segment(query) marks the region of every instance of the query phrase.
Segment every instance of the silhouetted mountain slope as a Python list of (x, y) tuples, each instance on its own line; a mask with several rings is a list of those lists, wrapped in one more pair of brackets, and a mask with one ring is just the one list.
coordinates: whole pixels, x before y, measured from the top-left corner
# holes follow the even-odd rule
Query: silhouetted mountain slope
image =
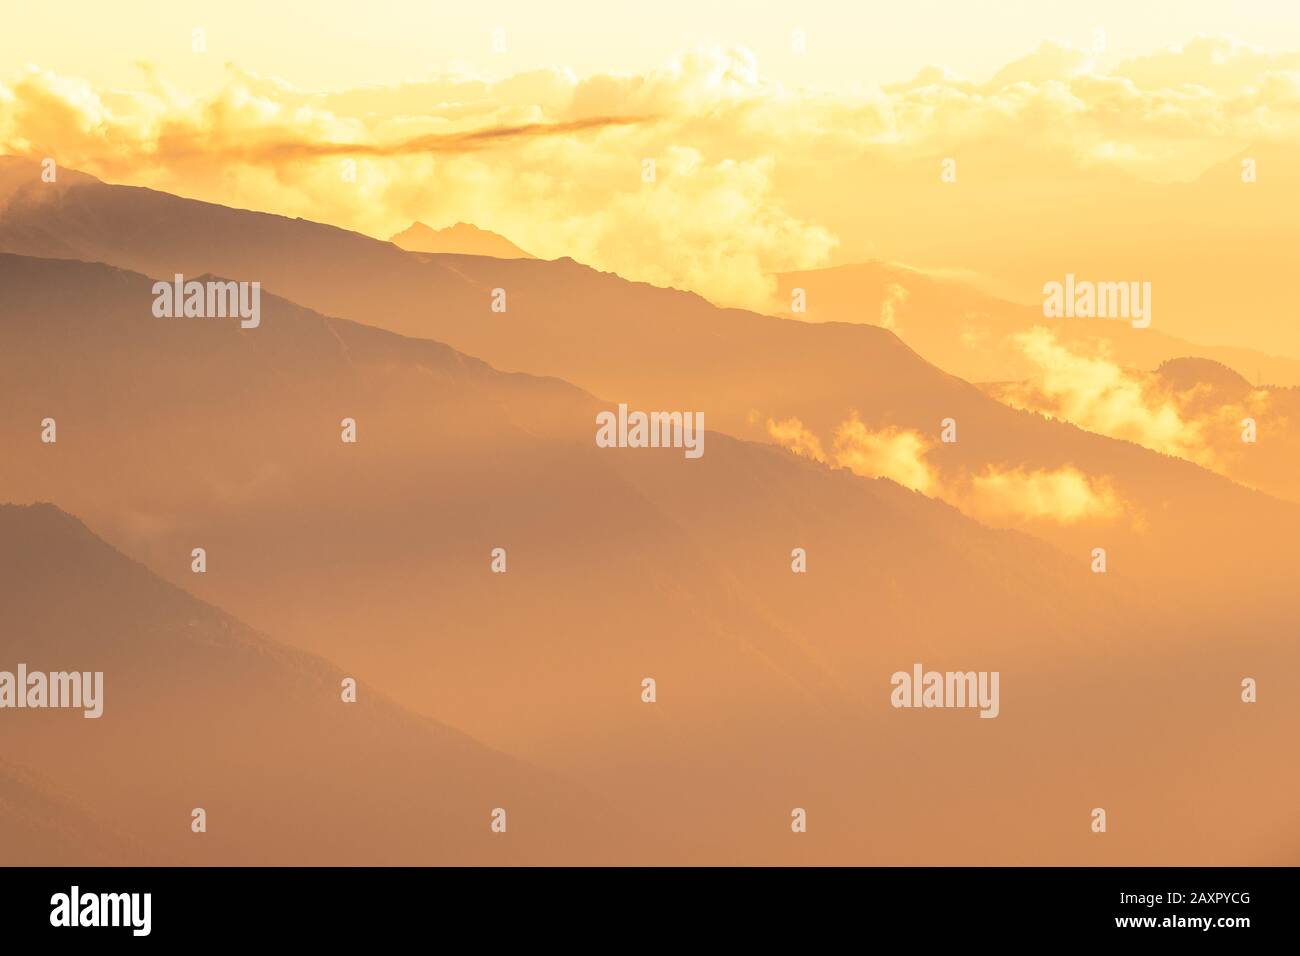
[(82, 866), (86, 865), (103, 866), (142, 863), (150, 859), (139, 846), (117, 832), (111, 822), (93, 817), (74, 801), (64, 796), (52, 794), (48, 788), (14, 765), (0, 763), (0, 865)]
[[(103, 715), (89, 720), (78, 710), (0, 710), (0, 731), (7, 760), (37, 770), (113, 829), (69, 815), (61, 804), (3, 775), (0, 794), (24, 816), (6, 815), (5, 863), (431, 863), (598, 859), (604, 820), (581, 791), (390, 703), (363, 682), (355, 705), (341, 702), (343, 672), (313, 656), (274, 644), (222, 612), (160, 580), (91, 534), (77, 519), (43, 503), (31, 506), (0, 505), (0, 588), (6, 623), (0, 634), (0, 669), (103, 671)], [(500, 805), (517, 821), (506, 835), (489, 833), (490, 813)], [(199, 806), (208, 812), (208, 832), (191, 833), (191, 810)], [(129, 845), (111, 842), (114, 829), (130, 836)]]
[[(909, 599), (939, 569), (992, 610), (1006, 588), (1033, 602), (1037, 591), (1005, 575), (1001, 562), (1064, 585), (1085, 608), (1094, 595), (1077, 564), (1019, 535), (990, 532), (947, 507), (887, 482), (863, 480), (707, 430), (704, 457), (687, 461), (681, 449), (599, 449), (594, 442), (596, 412), (609, 406), (560, 381), (498, 372), (449, 348), (322, 316), (265, 295), (261, 328), (244, 330), (234, 320), (154, 319), (148, 279), (98, 265), (0, 256), (0, 327), (9, 414), (0, 431), (14, 451), (0, 491), (17, 500), (56, 495), (94, 519), (114, 541), (280, 637), (361, 659), (371, 673), (386, 642), (356, 641), (357, 633), (386, 620), (389, 640), (416, 641), (436, 610), (452, 632), (476, 631), (487, 612), (504, 631), (528, 632), (545, 608), (565, 608), (598, 658), (608, 615), (616, 613), (660, 663), (697, 669), (708, 657), (680, 623), (743, 638), (752, 674), (725, 654), (716, 659), (719, 680), (777, 679), (787, 690), (820, 688), (836, 679), (830, 669), (813, 663), (797, 633), (809, 605), (783, 606), (748, 578), (766, 568), (788, 576), (791, 548), (835, 539), (849, 560), (818, 575), (826, 585), (849, 580), (880, 595), (879, 611), (892, 632), (924, 634)], [(850, 554), (864, 534), (879, 537), (886, 528), (899, 551), (890, 574), (910, 579), (897, 599), (883, 577), (858, 578)], [(487, 686), (515, 666), (522, 682), (549, 649), (519, 649), (520, 661), (463, 660)], [(213, 559), (207, 575), (190, 574), (190, 549), (205, 542)], [(57, 445), (39, 443), (40, 421), (50, 414), (60, 423)], [(389, 647), (389, 663), (400, 680), (424, 680)], [(490, 574), (490, 551), (507, 547), (510, 573)], [(670, 594), (672, 602), (628, 615), (648, 594)], [(358, 422), (357, 445), (339, 440), (344, 417)], [(754, 553), (752, 534), (771, 535), (771, 554)], [(451, 700), (467, 691), (448, 681)]]
[[(64, 173), (57, 184), (41, 183), (34, 164), (13, 160), (0, 165), (0, 249), (101, 261), (160, 277), (214, 272), (233, 279), (264, 282), (266, 289), (321, 312), (440, 342), (504, 369), (556, 376), (610, 402), (626, 401), (632, 408), (702, 410), (710, 427), (746, 439), (774, 441), (768, 423), (796, 419), (827, 448), (854, 413), (867, 431), (907, 430), (929, 445), (924, 463), (936, 476), (930, 491), (990, 523), (1027, 530), (1084, 559), (1099, 545), (1123, 559), (1111, 563), (1172, 599), (1202, 601), (1208, 611), (1229, 602), (1270, 607), (1271, 621), (1298, 608), (1277, 602), (1284, 582), (1278, 571), (1299, 557), (1300, 511), (1238, 486), (1202, 468), (1005, 405), (925, 362), (885, 329), (839, 323), (811, 324), (715, 307), (696, 295), (624, 281), (573, 262), (412, 255), (381, 241), (320, 224), (223, 207)], [(1077, 497), (1080, 480), (1105, 507), (1070, 511), (1052, 491), (1064, 483)], [(1285, 529), (1265, 546), (1243, 541), (1238, 529), (1245, 524)], [(939, 445), (944, 420), (957, 422), (958, 442)], [(506, 312), (491, 311), (503, 290)]]
[[(973, 283), (884, 262), (874, 261), (776, 275), (779, 298), (789, 304), (794, 289), (803, 289), (805, 312), (792, 317), (813, 322), (843, 322), (888, 327), (929, 362), (970, 382), (986, 382), (1024, 379), (1040, 368), (1016, 337), (1037, 327), (1049, 330), (1064, 347), (1088, 357), (1102, 351), (1120, 366), (1151, 370), (1165, 361), (1183, 356), (1198, 356), (1246, 371), (1255, 381), (1300, 386), (1300, 360), (1227, 345), (1197, 345), (1164, 332), (1165, 304), (1162, 287), (1152, 290), (1155, 314), (1151, 328), (1134, 329), (1127, 320), (1095, 318), (1046, 318), (1040, 304), (1025, 304), (997, 297), (977, 288)], [(1044, 281), (1063, 281), (1064, 274), (1045, 276)], [(1098, 278), (1090, 274), (1077, 276), (1081, 281)]]
[[(1089, 573), (1086, 555), (1064, 555), (1020, 534), (987, 530), (949, 507), (886, 481), (866, 480), (708, 429), (704, 457), (688, 461), (679, 449), (597, 449), (593, 416), (608, 405), (560, 381), (499, 372), (450, 348), (326, 317), (264, 294), (261, 327), (241, 330), (236, 320), (154, 318), (150, 280), (100, 265), (0, 256), (0, 443), (8, 450), (0, 497), (65, 500), (121, 548), (283, 641), (326, 653), (406, 705), (568, 775), (634, 822), (554, 823), (567, 810), (529, 809), (524, 791), (508, 797), (562, 844), (536, 850), (549, 860), (586, 850), (571, 834), (605, 824), (635, 829), (634, 854), (707, 861), (959, 862), (1064, 859), (1259, 860), (1286, 806), (1225, 790), (1233, 773), (1196, 774), (1196, 786), (1254, 814), (1260, 830), (1233, 831), (1231, 845), (1184, 812), (1169, 813), (1171, 766), (1195, 765), (1215, 734), (1233, 726), (1233, 760), (1257, 764), (1292, 727), (1280, 712), (1255, 737), (1205, 695), (1230, 703), (1244, 663), (1280, 682), (1291, 647), (1259, 623), (1272, 609), (1232, 606), (1216, 617), (1146, 599), (1143, 580), (1120, 563), (1105, 577)], [(307, 800), (293, 782), (325, 788), (320, 762), (340, 751), (373, 760), (418, 750), (344, 733), (335, 673), (316, 679), (243, 675), (250, 649), (196, 612), (204, 649), (166, 679), (194, 706), (202, 755), (186, 756), (148, 807), (164, 829), (173, 802), (195, 807), (194, 785), (270, 827), (287, 808), (238, 803), (250, 776), (277, 772), (232, 750), (230, 739), (257, 740), (290, 767), (267, 784), (286, 801)], [(963, 713), (906, 715), (889, 707), (889, 674), (918, 660), (941, 668), (1000, 669), (1008, 695), (996, 722)], [(403, 803), (437, 783), (362, 762), (351, 795), (386, 827), (363, 846), (392, 846), (401, 820), (430, 806)], [(150, 624), (171, 599), (161, 594), (127, 625), (86, 604), (72, 633), (97, 635), (96, 648), (142, 645), (155, 665), (175, 628)], [(1054, 809), (1104, 785), (1144, 827), (1101, 848)], [(319, 833), (345, 813), (330, 805), (283, 834), (286, 854), (365, 857), (362, 844), (309, 848), (296, 842), (309, 827)], [(114, 773), (112, 757), (96, 757), (81, 729), (49, 745), (93, 764), (87, 777), (55, 779), (65, 789)], [(127, 684), (126, 700), (154, 702), (135, 724), (183, 735), (168, 695)], [(1181, 732), (1154, 759), (1134, 727), (1155, 709)], [(401, 766), (458, 781), (483, 778), (416, 754)], [(814, 805), (819, 828), (791, 843), (789, 808)], [(447, 811), (448, 827), (485, 827), (475, 800)], [(982, 797), (951, 786), (951, 776), (1011, 781)], [(1164, 674), (1195, 645), (1197, 670), (1140, 682), (1129, 674)], [(448, 835), (445, 853), (462, 860), (481, 850)], [(180, 744), (156, 729), (144, 737), (153, 754)], [(791, 574), (791, 548), (807, 548), (809, 573)], [(58, 419), (58, 443), (38, 441), (45, 416)], [(207, 573), (190, 573), (191, 548), (207, 548)], [(358, 443), (340, 442), (341, 418), (356, 418)], [(508, 573), (490, 572), (494, 547), (508, 550)], [(932, 842), (934, 819), (949, 820), (952, 839)], [(657, 703), (641, 702), (641, 680), (658, 681)], [(112, 794), (122, 804), (136, 792), (127, 775)], [(88, 574), (105, 580), (111, 609), (117, 571)], [(434, 852), (412, 840), (399, 859)]]
[[(90, 517), (119, 546), (280, 638), (331, 655), (413, 708), (571, 774), (647, 827), (677, 828), (679, 860), (907, 860), (908, 835), (926, 828), (934, 798), (926, 754), (966, 751), (1011, 780), (1030, 772), (1022, 754), (1085, 717), (1088, 704), (1062, 715), (1059, 695), (1108, 694), (1108, 721), (1127, 719), (1131, 691), (1106, 684), (1117, 655), (1156, 661), (1217, 637), (1222, 621), (1146, 601), (1141, 580), (1121, 565), (1106, 577), (1021, 535), (986, 530), (948, 507), (886, 481), (865, 480), (708, 430), (704, 457), (687, 461), (680, 450), (596, 449), (593, 413), (607, 405), (559, 381), (498, 372), (449, 348), (325, 317), (265, 295), (261, 328), (243, 331), (234, 320), (153, 318), (150, 280), (102, 266), (0, 256), (0, 334), (6, 409), (0, 440), (10, 452), (0, 494), (19, 500), (56, 496)], [(917, 660), (1001, 668), (1023, 708), (1006, 737), (968, 739), (974, 724), (901, 724), (887, 704), (888, 674)], [(1045, 851), (1092, 859), (1044, 819), (1011, 839), (969, 836), (931, 860), (1024, 859)], [(869, 800), (880, 766), (916, 779), (888, 796), (891, 838), (844, 803)], [(834, 808), (815, 842), (789, 845), (786, 807), (752, 798)], [(1231, 621), (1258, 661), (1280, 653), (1259, 629), (1260, 608), (1232, 608)], [(1064, 795), (1077, 787), (1061, 753), (1034, 765)], [(1207, 655), (1204, 682), (1236, 681), (1237, 659)], [(1170, 713), (1191, 721), (1180, 683), (1168, 685)], [(57, 445), (39, 443), (40, 420), (50, 414), (60, 423)], [(1166, 859), (1180, 859), (1172, 821), (1159, 837)], [(791, 574), (791, 548), (807, 548), (810, 573)], [(491, 548), (508, 549), (509, 573), (490, 573)], [(357, 419), (358, 444), (340, 442), (341, 418)], [(208, 572), (190, 573), (190, 550), (207, 548)], [(278, 747), (301, 754), (297, 728), (287, 725)], [(640, 680), (658, 680), (659, 702), (641, 703)], [(1003, 811), (962, 797), (960, 815)], [(1149, 710), (1151, 690), (1132, 686), (1132, 707)], [(727, 822), (682, 808), (727, 806)], [(1046, 668), (1063, 689), (1039, 696)], [(320, 683), (331, 709), (337, 698), (334, 678)], [(1112, 760), (1098, 757), (1093, 772), (1110, 779)], [(319, 755), (340, 744), (331, 724)], [(374, 738), (346, 746), (369, 754)], [(223, 672), (206, 658), (199, 672)]]
[(1251, 388), (1251, 383), (1235, 370), (1219, 362), (1197, 357), (1183, 357), (1165, 361), (1154, 371), (1172, 386), (1181, 390), (1188, 390), (1204, 385), (1234, 393), (1234, 397), (1239, 397)]

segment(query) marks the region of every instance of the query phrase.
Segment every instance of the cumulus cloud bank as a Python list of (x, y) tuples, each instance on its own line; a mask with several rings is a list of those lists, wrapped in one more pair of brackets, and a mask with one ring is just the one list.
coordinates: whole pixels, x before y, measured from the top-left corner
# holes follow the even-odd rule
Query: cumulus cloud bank
[[(1068, 169), (1110, 168), (1157, 179), (1192, 175), (1248, 142), (1293, 142), (1300, 137), (1300, 57), (1270, 55), (1228, 40), (1205, 38), (1100, 72), (1088, 52), (1050, 43), (979, 84), (930, 67), (905, 84), (851, 91), (790, 90), (765, 78), (753, 55), (741, 48), (698, 50), (646, 74), (577, 76), (560, 66), (493, 80), (456, 74), (385, 87), (312, 92), (231, 66), (220, 93), (190, 97), (147, 69), (139, 90), (99, 90), (78, 78), (35, 68), (0, 83), (0, 151), (45, 157), (108, 179), (332, 223), (387, 237), (418, 219), (436, 227), (463, 220), (500, 233), (543, 257), (570, 256), (630, 278), (693, 289), (719, 302), (774, 310), (772, 273), (825, 266), (846, 238), (823, 223), (853, 187), (851, 170), (923, 164), (959, 149), (965, 163), (1036, 155)], [(871, 226), (841, 223), (837, 228), (861, 247)], [(355, 180), (344, 178), (342, 167), (355, 162)]]

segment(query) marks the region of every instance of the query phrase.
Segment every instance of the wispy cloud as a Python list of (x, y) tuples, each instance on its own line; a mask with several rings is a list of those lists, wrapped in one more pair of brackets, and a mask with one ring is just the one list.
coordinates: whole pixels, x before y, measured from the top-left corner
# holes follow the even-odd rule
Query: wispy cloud
[(831, 454), (825, 454), (820, 439), (797, 418), (767, 419), (768, 436), (797, 454), (870, 478), (887, 478), (909, 488), (948, 501), (974, 517), (997, 524), (1040, 521), (1069, 525), (1083, 520), (1107, 520), (1119, 516), (1125, 507), (1108, 478), (1090, 476), (1070, 464), (1057, 469), (989, 466), (974, 475), (962, 472), (942, 473), (927, 458), (938, 443), (916, 431), (894, 427), (871, 429), (854, 412), (836, 427)]

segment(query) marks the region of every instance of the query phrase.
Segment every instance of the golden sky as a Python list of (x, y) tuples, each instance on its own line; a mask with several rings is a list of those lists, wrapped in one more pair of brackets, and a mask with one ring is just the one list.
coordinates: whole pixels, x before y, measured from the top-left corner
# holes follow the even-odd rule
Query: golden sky
[[(500, 233), (541, 258), (568, 256), (630, 278), (695, 290), (717, 302), (777, 312), (773, 273), (878, 258), (967, 273), (1027, 302), (1067, 271), (1156, 283), (1158, 328), (1190, 338), (1300, 355), (1300, 338), (1278, 284), (1300, 214), (1292, 157), (1300, 136), (1300, 21), (1285, 3), (919, 3), (852, 6), (834, 3), (483, 4), (233, 3), (86, 4), (76, 14), (34, 5), (0, 35), (0, 151), (47, 157), (108, 179), (244, 207), (321, 220), (386, 238), (418, 219), (438, 228), (463, 220)], [(1261, 174), (1252, 192), (1243, 192), (1236, 164), (1258, 152)], [(959, 182), (943, 191), (937, 165), (956, 159)], [(1185, 280), (1223, 270), (1212, 289)], [(1226, 328), (1223, 313), (1238, 306), (1248, 317)]]
[[(220, 65), (229, 60), (318, 91), (423, 79), (440, 72), (463, 71), (498, 78), (529, 69), (560, 66), (578, 73), (650, 71), (682, 51), (701, 46), (740, 45), (754, 52), (767, 74), (783, 83), (840, 89), (905, 80), (924, 64), (939, 64), (974, 79), (987, 79), (1007, 62), (1048, 39), (1091, 46), (1096, 28), (1106, 31), (1109, 62), (1117, 62), (1202, 33), (1230, 35), (1273, 52), (1300, 48), (1300, 19), (1284, 0), (1175, 0), (1066, 2), (1039, 0), (964, 3), (920, 0), (904, 3), (845, 4), (840, 0), (806, 0), (797, 4), (772, 0), (659, 0), (652, 4), (599, 0), (566, 0), (544, 5), (496, 0), (471, 4), (377, 0), (362, 5), (338, 0), (272, 3), (250, 0), (222, 2), (124, 0), (115, 4), (78, 3), (73, 17), (66, 6), (27, 4), (18, 17), (8, 17), (0, 41), (0, 62), (12, 68), (31, 62), (52, 69), (75, 70), (97, 84), (134, 84), (137, 63), (151, 63), (169, 80), (195, 92), (221, 85)], [(206, 28), (211, 56), (205, 61), (190, 57), (190, 32), (196, 25)], [(790, 35), (799, 28), (807, 35), (807, 55), (794, 55)], [(500, 27), (506, 31), (506, 51), (493, 52), (490, 33)]]

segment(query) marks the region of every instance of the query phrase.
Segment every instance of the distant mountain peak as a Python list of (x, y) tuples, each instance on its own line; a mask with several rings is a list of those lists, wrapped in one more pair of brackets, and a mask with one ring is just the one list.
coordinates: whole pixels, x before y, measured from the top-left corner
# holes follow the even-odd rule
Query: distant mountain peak
[(501, 235), (464, 222), (458, 222), (451, 226), (436, 230), (418, 221), (405, 230), (390, 238), (392, 243), (408, 251), (435, 253), (451, 253), (487, 256), (507, 259), (536, 258)]
[(1237, 371), (1222, 363), (1211, 359), (1199, 357), (1183, 357), (1164, 361), (1155, 372), (1162, 378), (1181, 389), (1187, 389), (1206, 384), (1219, 387), (1227, 387), (1240, 390), (1250, 388), (1250, 382)]

